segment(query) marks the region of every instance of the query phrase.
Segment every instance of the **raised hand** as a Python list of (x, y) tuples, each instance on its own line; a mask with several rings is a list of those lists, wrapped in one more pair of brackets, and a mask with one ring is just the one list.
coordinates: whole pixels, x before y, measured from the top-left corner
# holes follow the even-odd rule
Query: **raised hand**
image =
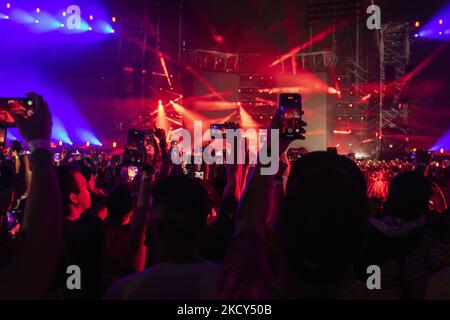
[(23, 115), (17, 113), (13, 115), (16, 124), (21, 134), (26, 140), (28, 142), (38, 139), (46, 140), (50, 140), (52, 129), (52, 123), (51, 114), (49, 110), (48, 106), (43, 97), (37, 94), (33, 93), (28, 93), (27, 97), (34, 100), (36, 107), (35, 112), (28, 114), (28, 117), (24, 117)]
[(161, 141), (161, 140), (165, 140), (166, 138), (165, 130), (161, 128), (157, 128), (155, 124), (154, 127), (153, 133), (155, 136), (156, 137)]
[[(292, 140), (290, 139), (283, 138), (281, 135), (279, 116), (279, 109), (273, 117), (269, 128), (270, 130), (275, 129), (279, 130), (280, 134), (280, 139), (279, 148), (280, 154), (283, 154), (287, 149)], [(304, 135), (306, 132), (305, 128), (303, 128), (307, 126), (307, 123), (302, 120), (300, 126), (301, 124), (300, 131), (300, 137), (296, 139), (305, 140), (305, 136)], [(270, 135), (268, 132), (267, 141), (270, 147)], [(305, 114), (303, 113), (305, 112), (301, 111), (301, 115)]]

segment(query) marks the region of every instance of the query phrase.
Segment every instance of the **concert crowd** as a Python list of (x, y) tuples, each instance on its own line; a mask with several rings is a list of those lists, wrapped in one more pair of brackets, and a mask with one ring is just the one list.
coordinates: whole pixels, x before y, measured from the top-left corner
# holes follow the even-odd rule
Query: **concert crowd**
[[(174, 165), (169, 154), (177, 144), (167, 140), (163, 129), (153, 127), (141, 163), (128, 166), (135, 156), (128, 145), (118, 153), (100, 148), (71, 149), (49, 148), (53, 121), (44, 97), (33, 95), (38, 107), (30, 117), (15, 116), (15, 122), (27, 143), (13, 142), (3, 148), (0, 161), (0, 299), (39, 299), (62, 300), (94, 299), (205, 300), (220, 299), (237, 300), (308, 299), (405, 300), (450, 299), (450, 213), (447, 204), (450, 199), (450, 160), (423, 157), (385, 161), (370, 159), (356, 159), (330, 151), (306, 152), (294, 159), (286, 156), (289, 141), (280, 140), (280, 161), (278, 174), (262, 176), (259, 164)], [(373, 279), (369, 266), (379, 267), (380, 280)], [(78, 268), (81, 272), (80, 284), (72, 275)], [(279, 129), (275, 116), (270, 129)]]

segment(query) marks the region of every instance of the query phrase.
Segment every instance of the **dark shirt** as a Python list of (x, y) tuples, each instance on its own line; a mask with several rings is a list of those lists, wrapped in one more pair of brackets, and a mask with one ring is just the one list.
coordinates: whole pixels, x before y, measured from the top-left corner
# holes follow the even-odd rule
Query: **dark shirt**
[(67, 292), (71, 298), (78, 299), (91, 299), (100, 298), (104, 292), (102, 286), (102, 278), (105, 267), (106, 252), (105, 233), (103, 222), (99, 217), (84, 212), (78, 220), (72, 221), (64, 219), (64, 249), (56, 275), (53, 286), (54, 291), (66, 290), (66, 282), (69, 275), (66, 272), (68, 266), (73, 265), (79, 266), (81, 271), (81, 290), (74, 290)]

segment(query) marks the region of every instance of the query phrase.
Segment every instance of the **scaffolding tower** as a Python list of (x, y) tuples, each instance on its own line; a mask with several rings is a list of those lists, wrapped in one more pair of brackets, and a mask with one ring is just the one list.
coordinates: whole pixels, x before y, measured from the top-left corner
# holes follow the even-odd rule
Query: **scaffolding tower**
[[(394, 152), (406, 148), (405, 143), (409, 142), (409, 113), (408, 102), (403, 100), (402, 97), (405, 85), (403, 80), (406, 73), (406, 68), (410, 61), (410, 27), (408, 22), (392, 22), (383, 25), (379, 35), (380, 63), (380, 76), (378, 132), (376, 135), (378, 139), (378, 155), (381, 157), (385, 151)], [(402, 141), (398, 141), (394, 144), (389, 137), (401, 137)]]

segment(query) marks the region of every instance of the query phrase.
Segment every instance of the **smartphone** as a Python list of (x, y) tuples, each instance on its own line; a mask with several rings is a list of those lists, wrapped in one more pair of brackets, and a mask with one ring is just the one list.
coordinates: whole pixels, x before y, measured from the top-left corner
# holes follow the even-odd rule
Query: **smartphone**
[(139, 172), (139, 171), (138, 167), (134, 166), (130, 166), (128, 167), (127, 168), (128, 180), (131, 181), (132, 181)]
[(196, 171), (194, 175), (196, 179), (197, 178), (203, 180), (204, 178), (204, 172), (200, 171)]
[(20, 222), (21, 210), (9, 210), (7, 213), (7, 227), (8, 231), (10, 231), (14, 229), (19, 223)]
[(141, 147), (139, 146), (144, 146), (144, 142), (146, 134), (145, 131), (136, 129), (129, 129), (128, 132), (127, 141), (127, 145)]
[(286, 138), (291, 138), (293, 139), (301, 137), (301, 124), (302, 102), (302, 96), (299, 94), (293, 94), (280, 94), (279, 99), (279, 112), (281, 135)]
[(15, 127), (15, 123), (12, 114), (18, 114), (24, 116), (31, 116), (30, 112), (33, 112), (35, 109), (35, 104), (33, 100), (28, 98), (0, 98), (0, 126), (7, 127)]

